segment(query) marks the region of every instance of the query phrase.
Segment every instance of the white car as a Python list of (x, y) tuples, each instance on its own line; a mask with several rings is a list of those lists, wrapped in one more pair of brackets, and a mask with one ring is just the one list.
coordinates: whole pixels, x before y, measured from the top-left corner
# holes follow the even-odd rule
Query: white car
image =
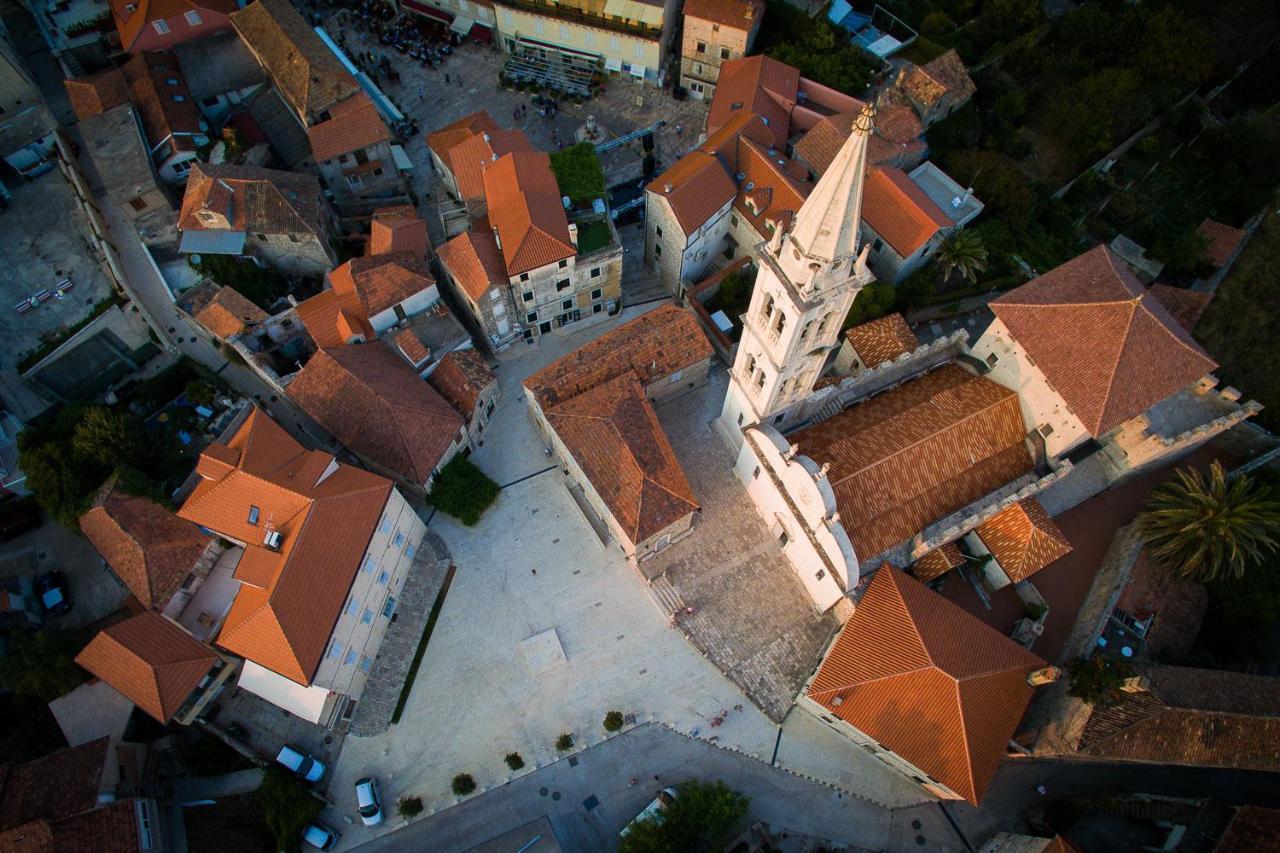
[(300, 751), (292, 746), (286, 745), (280, 751), (276, 758), (277, 762), (308, 782), (316, 782), (322, 778), (326, 769), (326, 765), (317, 759)]
[(662, 820), (662, 813), (667, 809), (677, 796), (677, 791), (675, 787), (668, 786), (663, 788), (649, 805), (644, 809), (626, 826), (619, 833), (620, 837), (625, 837), (635, 825), (648, 820)]
[(379, 788), (376, 778), (368, 777), (358, 780), (355, 784), (358, 809), (362, 821), (365, 826), (375, 826), (381, 824), (384, 818)]
[(304, 842), (313, 847), (322, 850), (329, 850), (336, 844), (337, 836), (333, 831), (322, 825), (313, 823), (308, 825), (304, 831), (303, 836)]

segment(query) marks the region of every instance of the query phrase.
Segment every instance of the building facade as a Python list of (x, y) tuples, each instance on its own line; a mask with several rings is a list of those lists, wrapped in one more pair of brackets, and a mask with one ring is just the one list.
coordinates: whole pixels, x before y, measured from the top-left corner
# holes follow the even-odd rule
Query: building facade
[(709, 99), (713, 97), (722, 63), (745, 56), (751, 52), (764, 15), (764, 4), (758, 0), (686, 0), (683, 10), (683, 25), (680, 60), (680, 83), (694, 99)]

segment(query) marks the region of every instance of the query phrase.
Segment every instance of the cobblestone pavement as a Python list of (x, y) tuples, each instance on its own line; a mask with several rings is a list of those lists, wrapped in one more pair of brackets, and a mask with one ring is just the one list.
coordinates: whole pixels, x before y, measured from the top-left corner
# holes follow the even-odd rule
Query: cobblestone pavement
[(396, 605), (396, 611), (372, 666), (366, 688), (351, 722), (350, 733), (357, 736), (374, 736), (387, 731), (411, 664), (431, 610), (447, 578), (451, 562), (447, 547), (434, 533), (429, 532), (417, 554)]
[(818, 614), (732, 470), (733, 458), (709, 423), (719, 413), (728, 377), (724, 370), (716, 370), (707, 386), (658, 407), (658, 414), (702, 508), (702, 516), (692, 534), (639, 565), (649, 580), (665, 575), (685, 603), (695, 609), (694, 615), (679, 619), (689, 641), (774, 720), (781, 721), (838, 625), (835, 616)]

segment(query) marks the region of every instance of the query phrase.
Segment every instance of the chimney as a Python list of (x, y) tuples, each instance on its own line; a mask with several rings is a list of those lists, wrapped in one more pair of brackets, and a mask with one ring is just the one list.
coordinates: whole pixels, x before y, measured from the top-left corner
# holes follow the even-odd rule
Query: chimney
[(502, 248), (500, 235), (498, 230), (496, 227), (492, 227), (492, 233), (496, 244), (500, 252)]
[(1049, 666), (1032, 671), (1027, 678), (1027, 683), (1031, 686), (1040, 686), (1053, 683), (1059, 679), (1061, 672), (1057, 667)]
[(749, 2), (748, 1), (747, 8), (745, 13), (745, 17), (747, 21), (753, 21), (755, 12), (753, 3)]
[(1149, 679), (1144, 675), (1138, 675), (1132, 677), (1126, 678), (1123, 682), (1120, 689), (1125, 692), (1133, 694), (1138, 693), (1147, 692), (1150, 686)]
[(491, 140), (490, 133), (486, 132), (482, 134), (483, 141), (488, 144)]
[(574, 223), (568, 223), (568, 229), (571, 243), (576, 248), (578, 245), (578, 226)]
[(670, 183), (665, 183), (663, 186), (664, 193), (669, 194), (673, 189), (673, 185)]

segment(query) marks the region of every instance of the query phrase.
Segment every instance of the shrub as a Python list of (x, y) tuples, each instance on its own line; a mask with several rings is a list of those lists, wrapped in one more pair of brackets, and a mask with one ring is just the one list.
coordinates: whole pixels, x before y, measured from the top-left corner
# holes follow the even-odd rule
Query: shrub
[(397, 814), (402, 818), (408, 820), (422, 813), (423, 809), (423, 805), (420, 797), (414, 796), (401, 798), (397, 804)]
[(570, 750), (574, 744), (574, 737), (572, 733), (567, 732), (562, 734), (555, 740), (555, 746), (558, 751), (563, 752)]
[(307, 825), (314, 820), (323, 808), (323, 803), (311, 795), (303, 782), (277, 766), (271, 766), (266, 771), (263, 781), (256, 794), (262, 808), (263, 818), (275, 838), (278, 852), (296, 849), (302, 832)]
[(511, 770), (518, 770), (524, 767), (525, 763), (521, 755), (517, 752), (510, 752), (505, 756), (504, 761)]
[(1108, 707), (1116, 704), (1121, 698), (1121, 687), (1126, 679), (1133, 675), (1133, 668), (1125, 661), (1105, 654), (1096, 654), (1089, 658), (1076, 658), (1068, 664), (1069, 685), (1068, 694), (1099, 707)]
[(501, 489), (463, 456), (456, 456), (437, 474), (427, 497), (427, 502), (441, 511), (458, 519), (468, 526), (474, 526), (496, 498)]
[(592, 144), (584, 141), (550, 154), (550, 163), (561, 194), (569, 197), (573, 204), (578, 205), (604, 195), (607, 189), (603, 170)]
[(624, 726), (624, 720), (622, 712), (614, 710), (609, 712), (604, 716), (603, 727), (608, 732), (617, 732)]
[(453, 794), (460, 797), (465, 796), (475, 791), (476, 784), (472, 776), (465, 773), (454, 776), (451, 786)]
[(731, 833), (738, 827), (748, 810), (749, 799), (721, 782), (707, 783), (696, 780), (687, 780), (677, 785), (679, 794), (664, 812), (661, 820), (645, 820), (632, 825), (618, 847), (620, 853), (647, 853), (659, 850), (722, 850)]

